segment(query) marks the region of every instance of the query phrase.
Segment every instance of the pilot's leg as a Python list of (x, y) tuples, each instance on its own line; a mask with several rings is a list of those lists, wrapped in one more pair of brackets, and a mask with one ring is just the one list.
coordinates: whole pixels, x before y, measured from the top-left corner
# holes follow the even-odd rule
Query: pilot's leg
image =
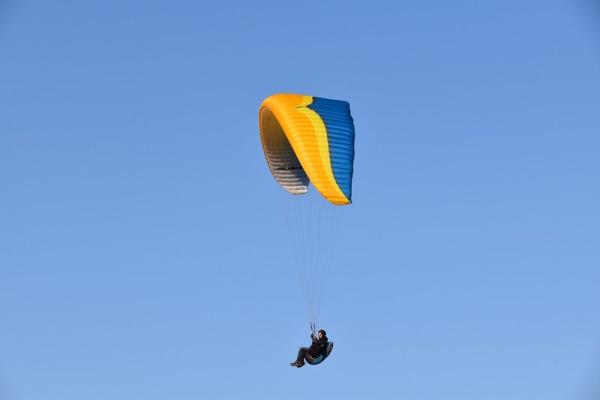
[(298, 352), (298, 355), (296, 361), (293, 363), (291, 363), (292, 366), (301, 367), (304, 365), (305, 361), (305, 357), (309, 349), (305, 347), (301, 347)]

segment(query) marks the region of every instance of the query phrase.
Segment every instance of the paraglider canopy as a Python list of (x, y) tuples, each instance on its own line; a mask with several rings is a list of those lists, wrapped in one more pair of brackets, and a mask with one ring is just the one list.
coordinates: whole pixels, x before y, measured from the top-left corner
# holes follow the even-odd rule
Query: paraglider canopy
[(264, 99), (259, 111), (259, 123), (262, 145), (270, 169), (275, 179), (284, 189), (293, 194), (303, 194), (307, 192), (309, 180), (325, 199), (335, 205), (345, 205), (351, 203), (355, 132), (348, 102), (295, 94), (276, 94)]

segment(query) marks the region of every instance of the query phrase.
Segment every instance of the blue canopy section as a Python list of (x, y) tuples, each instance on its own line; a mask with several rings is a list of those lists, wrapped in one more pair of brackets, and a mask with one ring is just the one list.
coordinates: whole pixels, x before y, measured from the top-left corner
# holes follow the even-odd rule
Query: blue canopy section
[(331, 164), (335, 180), (347, 199), (351, 201), (354, 152), (355, 133), (353, 121), (350, 111), (349, 103), (345, 101), (328, 99), (317, 97), (313, 97), (313, 102), (306, 106), (317, 113), (323, 121), (327, 131)]

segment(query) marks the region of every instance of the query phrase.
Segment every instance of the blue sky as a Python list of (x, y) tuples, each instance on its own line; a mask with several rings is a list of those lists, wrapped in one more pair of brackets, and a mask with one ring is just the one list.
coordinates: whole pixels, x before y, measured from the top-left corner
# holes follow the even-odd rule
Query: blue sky
[[(1, 400), (303, 399), (532, 400), (593, 399), (600, 386), (600, 212), (599, 161), (600, 132), (600, 14), (592, 1), (525, 1), (320, 2), (66, 1), (4, 0), (0, 2), (0, 396)], [(286, 196), (268, 173), (257, 131), (257, 109), (263, 98), (275, 92), (302, 93), (350, 101), (357, 133), (353, 205), (339, 211), (334, 265), (321, 320), (337, 345), (332, 357), (320, 367), (297, 370), (286, 365), (308, 337), (302, 299), (284, 238)]]

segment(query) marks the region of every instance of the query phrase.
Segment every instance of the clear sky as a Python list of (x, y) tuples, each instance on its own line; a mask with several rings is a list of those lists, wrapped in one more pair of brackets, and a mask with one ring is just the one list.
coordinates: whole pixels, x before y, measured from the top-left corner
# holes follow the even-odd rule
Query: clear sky
[[(414, 1), (259, 1), (235, 2), (102, 0), (72, 1), (0, 0), (0, 396), (1, 400), (268, 399), (551, 400), (597, 399), (600, 379), (600, 12), (591, 1), (564, 0)], [(340, 211), (333, 271), (321, 319), (337, 346), (331, 358), (319, 367), (293, 369), (288, 364), (308, 335), (300, 290), (281, 231), (285, 230), (285, 195), (267, 170), (257, 131), (257, 110), (263, 98), (277, 92), (300, 93), (350, 101), (357, 132), (353, 205)]]

